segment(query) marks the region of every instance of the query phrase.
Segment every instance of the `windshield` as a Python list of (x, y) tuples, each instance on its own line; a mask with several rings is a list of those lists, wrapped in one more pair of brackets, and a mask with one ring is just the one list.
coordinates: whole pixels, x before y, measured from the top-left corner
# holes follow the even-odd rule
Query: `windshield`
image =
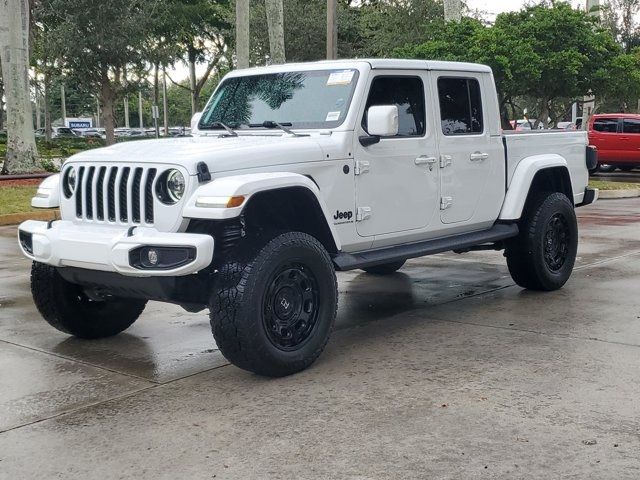
[(199, 123), (199, 129), (223, 129), (219, 122), (234, 128), (250, 128), (263, 127), (263, 122), (275, 122), (295, 128), (308, 129), (337, 127), (344, 121), (351, 101), (358, 76), (358, 71), (353, 69), (345, 70), (303, 71), (267, 74), (229, 78), (223, 81), (207, 105)]

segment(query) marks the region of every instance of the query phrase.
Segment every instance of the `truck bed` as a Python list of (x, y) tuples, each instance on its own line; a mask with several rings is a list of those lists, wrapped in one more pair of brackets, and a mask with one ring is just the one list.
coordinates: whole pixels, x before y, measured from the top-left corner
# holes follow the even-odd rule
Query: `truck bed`
[(504, 140), (506, 152), (507, 173), (506, 180), (507, 186), (509, 186), (518, 165), (524, 158), (544, 154), (557, 154), (566, 160), (572, 181), (574, 194), (574, 202), (579, 203), (582, 199), (584, 187), (588, 182), (588, 173), (585, 168), (586, 150), (588, 143), (587, 132), (583, 131), (539, 131), (524, 132), (504, 131)]

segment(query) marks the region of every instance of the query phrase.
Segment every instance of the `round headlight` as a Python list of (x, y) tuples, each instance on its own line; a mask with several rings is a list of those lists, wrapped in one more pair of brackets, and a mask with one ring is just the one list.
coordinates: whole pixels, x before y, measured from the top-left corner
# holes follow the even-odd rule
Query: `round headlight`
[(172, 169), (164, 172), (159, 178), (156, 185), (156, 192), (159, 199), (162, 202), (169, 205), (174, 204), (181, 200), (185, 192), (186, 182), (184, 177), (180, 170)]
[(66, 171), (63, 178), (63, 190), (66, 198), (70, 198), (73, 194), (76, 188), (76, 171), (73, 167), (69, 167)]

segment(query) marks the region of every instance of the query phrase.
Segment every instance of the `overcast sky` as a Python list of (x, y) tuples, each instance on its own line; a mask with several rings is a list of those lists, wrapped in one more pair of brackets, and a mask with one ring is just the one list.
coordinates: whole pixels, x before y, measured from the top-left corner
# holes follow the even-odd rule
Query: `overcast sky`
[[(526, 5), (541, 3), (539, 1), (523, 0), (467, 0), (468, 7), (473, 10), (479, 10), (487, 13), (486, 18), (489, 19), (495, 18), (496, 15), (503, 12), (508, 11), (518, 10)], [(586, 5), (586, 0), (581, 1), (571, 0), (570, 2), (574, 7)]]

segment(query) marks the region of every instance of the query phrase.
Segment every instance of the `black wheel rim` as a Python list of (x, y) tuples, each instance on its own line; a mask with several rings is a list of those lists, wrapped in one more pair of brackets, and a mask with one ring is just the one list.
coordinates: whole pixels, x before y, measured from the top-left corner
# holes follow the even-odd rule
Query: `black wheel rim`
[(319, 308), (319, 296), (318, 285), (315, 277), (309, 268), (299, 263), (288, 263), (277, 270), (270, 281), (263, 300), (263, 321), (266, 333), (272, 344), (282, 350), (289, 351), (298, 349), (309, 339), (317, 323)]
[(551, 271), (556, 272), (560, 270), (564, 265), (569, 253), (570, 237), (570, 231), (567, 220), (562, 214), (556, 213), (550, 218), (545, 232), (544, 241), (544, 257), (546, 265)]

